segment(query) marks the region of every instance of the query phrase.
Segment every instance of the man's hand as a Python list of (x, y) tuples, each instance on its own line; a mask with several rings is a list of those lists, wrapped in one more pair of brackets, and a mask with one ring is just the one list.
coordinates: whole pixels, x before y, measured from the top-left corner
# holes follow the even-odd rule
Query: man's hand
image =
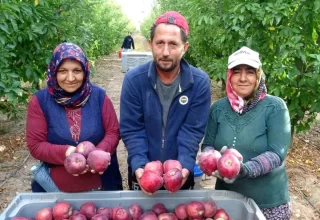
[(142, 186), (141, 188), (140, 180), (143, 174), (144, 170), (143, 168), (139, 168), (135, 171), (135, 175), (138, 183), (141, 189), (145, 194), (149, 195), (153, 195), (153, 193), (150, 193), (144, 190)]
[(188, 169), (184, 168), (182, 170), (182, 174), (183, 180), (181, 185), (180, 188), (184, 185), (187, 180), (189, 175), (190, 175), (190, 171)]
[(68, 157), (70, 154), (75, 152), (76, 148), (77, 147), (72, 146), (69, 146), (65, 154), (65, 157)]

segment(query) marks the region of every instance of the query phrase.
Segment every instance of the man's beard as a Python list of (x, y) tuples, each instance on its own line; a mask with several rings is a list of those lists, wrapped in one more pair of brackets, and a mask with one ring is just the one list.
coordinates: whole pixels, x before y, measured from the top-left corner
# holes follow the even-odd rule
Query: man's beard
[(158, 69), (164, 72), (170, 72), (174, 70), (178, 65), (178, 63), (171, 60), (172, 62), (173, 63), (169, 66), (161, 66), (159, 63), (159, 61), (156, 62), (156, 65)]

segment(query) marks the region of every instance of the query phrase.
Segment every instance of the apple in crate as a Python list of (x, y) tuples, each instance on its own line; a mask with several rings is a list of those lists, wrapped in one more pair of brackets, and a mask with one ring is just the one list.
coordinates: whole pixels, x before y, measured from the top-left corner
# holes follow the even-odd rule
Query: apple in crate
[(208, 217), (213, 217), (217, 211), (217, 207), (215, 203), (211, 200), (208, 200), (201, 203), (203, 204), (205, 209), (204, 216), (205, 217), (210, 218)]
[(178, 218), (179, 219), (187, 219), (188, 217), (187, 209), (187, 205), (185, 204), (178, 204), (180, 205), (176, 206), (174, 212), (175, 210), (175, 214)]
[(83, 204), (80, 207), (80, 213), (84, 215), (87, 219), (91, 219), (93, 216), (97, 214), (97, 211), (96, 204), (92, 202), (87, 202)]
[(112, 215), (112, 208), (106, 207), (101, 207), (97, 210), (97, 214), (102, 214), (106, 216), (107, 218), (111, 219)]
[(141, 206), (140, 205), (135, 203), (135, 204), (130, 205), (128, 209), (130, 214), (131, 215), (133, 219), (139, 219), (139, 217), (143, 214), (143, 210)]
[(163, 213), (159, 215), (158, 218), (160, 220), (178, 220), (177, 216), (175, 214), (171, 213)]
[(52, 208), (48, 207), (49, 208), (44, 208), (40, 210), (36, 213), (36, 215), (35, 219), (38, 220), (52, 220), (53, 218)]
[(53, 208), (53, 218), (56, 220), (69, 219), (73, 212), (73, 209), (71, 205), (67, 202), (62, 201), (55, 204)]
[(167, 211), (167, 210), (164, 204), (160, 203), (157, 203), (153, 205), (151, 211), (152, 211), (158, 216), (163, 213), (166, 213)]
[(230, 220), (229, 216), (225, 210), (221, 208), (217, 210), (216, 214), (215, 214), (213, 219), (216, 220)]
[(153, 212), (151, 211), (149, 211), (145, 213), (140, 216), (139, 220), (158, 220), (158, 219), (157, 215)]
[(204, 215), (205, 209), (202, 203), (198, 201), (191, 201), (187, 206), (187, 210), (188, 216), (194, 219), (202, 219)]

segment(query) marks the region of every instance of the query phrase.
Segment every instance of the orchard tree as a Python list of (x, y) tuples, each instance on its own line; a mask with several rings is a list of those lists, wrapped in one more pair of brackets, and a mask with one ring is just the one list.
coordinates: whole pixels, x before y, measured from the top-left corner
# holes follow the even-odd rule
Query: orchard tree
[(293, 131), (298, 132), (309, 129), (317, 114), (320, 110), (320, 55), (319, 51), (320, 35), (320, 0), (307, 0), (303, 1), (297, 0), (214, 0), (210, 1), (202, 0), (158, 0), (162, 12), (169, 10), (177, 10), (186, 16), (190, 26), (190, 48), (188, 55), (192, 63), (208, 72), (212, 79), (225, 81), (227, 62), (228, 55), (242, 46), (247, 46), (259, 52), (263, 63), (263, 68), (266, 75), (268, 93), (282, 97), (286, 102), (289, 109)]
[(45, 74), (53, 49), (60, 43), (64, 41), (74, 42), (80, 46), (86, 53), (89, 57), (91, 62), (100, 56), (108, 54), (118, 47), (122, 39), (122, 31), (128, 26), (128, 19), (124, 17), (119, 6), (116, 5), (110, 0), (27, 0), (23, 1), (19, 0), (2, 0), (0, 4), (0, 67), (1, 71), (0, 78), (0, 112), (7, 114), (10, 119), (18, 116), (17, 106), (21, 103), (26, 103), (29, 95), (39, 88), (39, 82), (45, 79)]

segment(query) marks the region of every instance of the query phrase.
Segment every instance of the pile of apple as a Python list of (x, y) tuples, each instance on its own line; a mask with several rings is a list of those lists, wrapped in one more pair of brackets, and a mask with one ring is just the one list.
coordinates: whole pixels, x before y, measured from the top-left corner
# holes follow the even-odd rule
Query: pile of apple
[(182, 171), (182, 166), (180, 162), (176, 160), (168, 160), (163, 163), (157, 160), (157, 161), (148, 162), (145, 166), (144, 171), (141, 177), (140, 182), (140, 186), (146, 191), (150, 193), (154, 193), (158, 190), (163, 186), (169, 191), (173, 193), (179, 190), (181, 186), (183, 180)]
[(64, 166), (67, 171), (68, 172), (73, 175), (76, 176), (84, 172), (87, 168), (88, 165), (91, 170), (93, 170), (101, 174), (105, 171), (110, 163), (111, 158), (110, 153), (104, 151), (96, 148), (91, 142), (87, 141), (83, 141), (76, 146), (76, 148), (75, 152), (70, 154), (64, 161)]
[(202, 153), (199, 157), (199, 166), (200, 168), (206, 175), (211, 176), (214, 171), (218, 170), (220, 175), (229, 179), (231, 179), (238, 175), (240, 171), (240, 164), (243, 160), (242, 156), (237, 150), (233, 148), (230, 148), (226, 150), (221, 155), (219, 151), (212, 149), (206, 151)]
[[(187, 204), (180, 204), (176, 206), (173, 212), (169, 212), (166, 207), (161, 203), (154, 204), (151, 210), (145, 212), (139, 204), (133, 204), (127, 208), (120, 206), (116, 206), (112, 208), (108, 207), (103, 207), (97, 208), (96, 204), (92, 202), (88, 202), (81, 205), (79, 210), (74, 210), (71, 204), (65, 201), (59, 202), (54, 205), (52, 209), (51, 207), (44, 208), (38, 211), (35, 216), (35, 220), (63, 220), (67, 219), (72, 220), (178, 220), (178, 219), (182, 220), (186, 219), (193, 220), (232, 220), (224, 209), (218, 209), (215, 203), (210, 200), (201, 202), (199, 201), (192, 201)], [(19, 217), (15, 217), (10, 220), (29, 220), (32, 218)]]

